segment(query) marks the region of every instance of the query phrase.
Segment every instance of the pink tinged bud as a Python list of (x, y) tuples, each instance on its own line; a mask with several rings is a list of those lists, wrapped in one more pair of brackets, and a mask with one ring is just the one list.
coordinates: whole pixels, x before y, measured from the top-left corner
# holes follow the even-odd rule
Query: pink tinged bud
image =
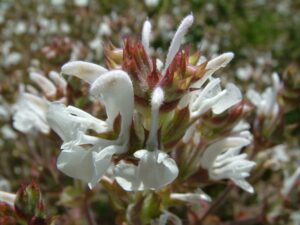
[(92, 63), (80, 61), (72, 61), (74, 62), (69, 62), (63, 65), (61, 70), (62, 74), (68, 75), (75, 76), (89, 83), (93, 83), (98, 77), (107, 71), (108, 70), (103, 67)]
[(44, 76), (36, 72), (31, 72), (30, 75), (30, 79), (38, 85), (42, 90), (44, 94), (48, 97), (54, 97), (56, 94), (57, 89), (56, 88), (54, 84), (48, 79)]
[(45, 217), (44, 207), (40, 190), (36, 183), (32, 182), (31, 184), (24, 186), (23, 186), (18, 190), (15, 202), (15, 210), (18, 216), (23, 219), (29, 221), (34, 217), (37, 216), (41, 218)]

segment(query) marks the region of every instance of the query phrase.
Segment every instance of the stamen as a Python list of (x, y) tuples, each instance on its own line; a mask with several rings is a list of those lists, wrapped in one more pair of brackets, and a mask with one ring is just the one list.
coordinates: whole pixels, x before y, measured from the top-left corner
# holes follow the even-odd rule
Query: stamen
[(194, 18), (192, 14), (190, 14), (183, 19), (176, 32), (171, 42), (168, 52), (163, 73), (164, 74), (169, 66), (173, 60), (179, 49), (181, 45), (182, 40), (184, 36), (187, 32), (188, 28), (192, 25)]
[(159, 109), (162, 104), (164, 100), (164, 93), (161, 87), (156, 87), (153, 92), (152, 94), (151, 105), (151, 115), (152, 113), (151, 120), (151, 127), (150, 132), (147, 143), (147, 148), (149, 151), (153, 151), (157, 149), (158, 145), (157, 134), (158, 125)]

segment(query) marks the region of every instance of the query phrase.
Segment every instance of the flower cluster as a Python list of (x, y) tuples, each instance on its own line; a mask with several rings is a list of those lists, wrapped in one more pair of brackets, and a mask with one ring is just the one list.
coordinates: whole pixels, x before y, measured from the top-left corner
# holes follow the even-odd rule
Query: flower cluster
[[(211, 119), (223, 117), (230, 117), (234, 124), (238, 123), (240, 114), (236, 112), (242, 100), (242, 95), (238, 87), (230, 82), (222, 89), (221, 80), (213, 77), (214, 72), (227, 65), (233, 57), (233, 52), (225, 53), (210, 60), (206, 60), (199, 52), (190, 55), (190, 48), (181, 48), (181, 44), (194, 19), (193, 15), (188, 15), (182, 21), (173, 37), (165, 61), (152, 57), (153, 50), (150, 46), (151, 34), (151, 24), (148, 20), (143, 25), (141, 41), (136, 41), (129, 38), (125, 39), (123, 48), (117, 48), (110, 44), (105, 53), (108, 69), (92, 63), (77, 61), (66, 63), (62, 68), (61, 74), (78, 77), (90, 85), (90, 94), (104, 105), (106, 113), (106, 119), (99, 119), (78, 108), (55, 102), (50, 104), (47, 113), (47, 119), (50, 126), (60, 137), (63, 141), (57, 163), (58, 168), (67, 175), (87, 182), (91, 188), (95, 186), (111, 167), (115, 179), (122, 188), (128, 191), (157, 190), (173, 182), (181, 173), (180, 168), (191, 162), (177, 162), (172, 158), (182, 143), (187, 142), (187, 146), (198, 153), (197, 162), (197, 168), (202, 168), (208, 171), (209, 177), (213, 180), (230, 179), (239, 186), (249, 192), (253, 192), (252, 186), (245, 181), (255, 163), (246, 159), (246, 153), (240, 154), (242, 148), (250, 144), (251, 140), (249, 132), (244, 128), (234, 128), (219, 139), (205, 140), (205, 135), (201, 134), (201, 129), (204, 117), (210, 115)], [(199, 136), (198, 140), (205, 148), (200, 148), (187, 137), (195, 135)]]

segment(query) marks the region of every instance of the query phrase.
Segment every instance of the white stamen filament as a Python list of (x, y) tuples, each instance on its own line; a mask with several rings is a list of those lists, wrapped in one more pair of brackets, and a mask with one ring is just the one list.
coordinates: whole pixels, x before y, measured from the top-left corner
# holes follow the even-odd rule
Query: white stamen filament
[(194, 18), (192, 14), (190, 14), (183, 19), (176, 32), (171, 42), (168, 52), (163, 73), (164, 74), (169, 66), (173, 60), (179, 49), (181, 45), (182, 40), (184, 36), (187, 32), (188, 28), (192, 25)]
[(155, 150), (158, 146), (157, 133), (158, 125), (159, 109), (162, 104), (164, 100), (164, 93), (161, 87), (156, 87), (153, 92), (152, 94), (151, 105), (151, 126), (149, 135), (147, 143), (147, 149), (151, 151)]

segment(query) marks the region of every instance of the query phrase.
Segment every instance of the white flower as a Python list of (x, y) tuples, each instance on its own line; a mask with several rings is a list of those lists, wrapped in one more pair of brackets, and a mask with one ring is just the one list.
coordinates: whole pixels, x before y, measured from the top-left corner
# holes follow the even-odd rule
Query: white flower
[(196, 118), (200, 116), (206, 112), (211, 108), (214, 114), (220, 114), (229, 108), (236, 104), (242, 100), (242, 96), (240, 91), (238, 87), (231, 83), (227, 83), (225, 90), (222, 91), (220, 84), (221, 80), (218, 78), (211, 78), (209, 82), (203, 89), (199, 89), (198, 91), (192, 92), (189, 107), (191, 114), (191, 118)]
[(128, 191), (156, 190), (160, 189), (173, 181), (178, 175), (178, 168), (175, 161), (171, 158), (164, 152), (158, 149), (157, 136), (158, 117), (159, 109), (164, 99), (164, 94), (161, 88), (159, 86), (153, 91), (151, 104), (152, 106), (152, 119), (150, 133), (147, 142), (147, 149), (143, 149), (135, 152), (134, 155), (139, 161), (137, 166), (126, 162), (122, 161), (116, 166), (115, 171), (115, 176), (116, 180), (120, 185), (124, 189)]
[(47, 104), (45, 99), (39, 97), (32, 94), (23, 92), (21, 93), (17, 102), (13, 107), (14, 111), (13, 120), (13, 124), (14, 128), (24, 133), (29, 133), (35, 131), (39, 131), (46, 134), (49, 133), (50, 129), (48, 125), (46, 120)]
[[(197, 81), (190, 87), (196, 90), (187, 94), (180, 100), (179, 104), (179, 108), (183, 108), (189, 106), (190, 111), (193, 118), (198, 117), (206, 112), (211, 108), (214, 114), (220, 114), (242, 100), (242, 96), (240, 91), (238, 87), (231, 83), (228, 83), (223, 91), (222, 90), (220, 85), (221, 81), (219, 78), (213, 78), (212, 75), (219, 69), (226, 66), (230, 62), (234, 56), (234, 53), (228, 52), (220, 55), (207, 62), (206, 71), (202, 78)], [(199, 58), (198, 64), (200, 64), (207, 59)], [(203, 85), (207, 82), (208, 82), (204, 88)]]
[(214, 143), (208, 146), (201, 158), (201, 166), (208, 170), (210, 178), (214, 180), (229, 179), (233, 181), (237, 185), (246, 191), (252, 193), (254, 192), (253, 187), (244, 179), (250, 175), (249, 173), (252, 168), (256, 165), (255, 162), (249, 161), (246, 153), (240, 154), (241, 148), (251, 143), (248, 139), (239, 137), (228, 137)]
[(261, 95), (259, 93), (252, 89), (247, 92), (247, 96), (251, 103), (257, 107), (257, 111), (259, 115), (264, 116), (270, 116), (275, 119), (279, 112), (279, 106), (277, 102), (277, 97), (280, 87), (281, 83), (280, 85), (279, 77), (277, 73), (273, 73), (272, 76), (273, 85), (272, 87), (268, 87)]
[(150, 151), (143, 149), (134, 153), (134, 156), (140, 160), (138, 166), (121, 161), (115, 168), (115, 176), (116, 180), (120, 185), (124, 189), (128, 191), (156, 190), (160, 189), (173, 181), (177, 177), (178, 173), (178, 169), (175, 161), (162, 151), (158, 150)]
[[(107, 121), (100, 120), (81, 110), (72, 106), (66, 107), (64, 105), (55, 103), (50, 105), (47, 117), (50, 125), (54, 130), (63, 140), (62, 151), (58, 159), (57, 164), (58, 168), (67, 175), (84, 181), (88, 183), (90, 188), (94, 187), (112, 164), (112, 155), (126, 152), (129, 138), (129, 129), (131, 124), (133, 111), (133, 90), (132, 83), (127, 73), (123, 71), (118, 70), (107, 72), (107, 70), (101, 67), (91, 63), (79, 62), (70, 62), (62, 67), (62, 73), (79, 77), (91, 84), (91, 94), (101, 99), (105, 105), (107, 116)], [(117, 140), (107, 140), (99, 138), (86, 134), (86, 130), (94, 130), (97, 134), (111, 130), (114, 121), (119, 113), (121, 116), (121, 130)]]
[[(13, 115), (13, 124), (14, 128), (24, 133), (30, 133), (36, 131), (38, 131), (46, 134), (49, 133), (50, 129), (46, 119), (46, 115), (48, 108), (48, 102), (45, 98), (38, 96), (39, 92), (33, 87), (27, 84), (26, 88), (28, 92), (25, 92), (23, 86), (20, 87), (20, 94), (17, 103), (13, 107), (14, 114)], [(64, 95), (66, 94), (66, 89), (67, 85), (65, 80), (55, 71), (50, 71), (49, 76), (53, 81), (51, 81), (43, 75), (37, 72), (30, 72), (30, 78), (42, 91), (44, 96), (50, 98), (55, 98), (58, 92)], [(60, 100), (62, 101), (65, 99), (61, 98)]]

